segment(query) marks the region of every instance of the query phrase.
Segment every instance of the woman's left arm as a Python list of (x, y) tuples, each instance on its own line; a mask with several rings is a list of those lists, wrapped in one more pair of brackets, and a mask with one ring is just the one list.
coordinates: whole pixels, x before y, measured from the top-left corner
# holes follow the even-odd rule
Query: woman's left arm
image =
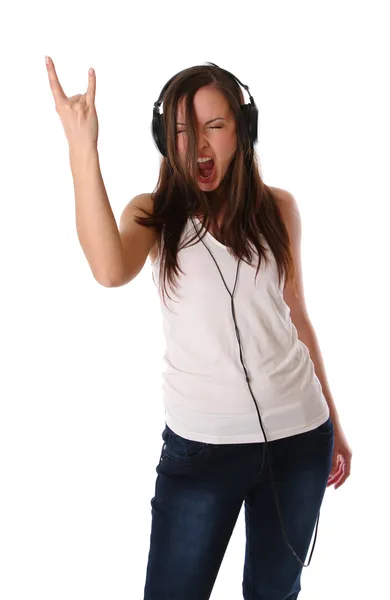
[(346, 439), (345, 435), (341, 426), (339, 417), (328, 383), (323, 360), (318, 341), (314, 328), (310, 321), (294, 323), (297, 330), (299, 339), (306, 345), (309, 351), (311, 359), (314, 365), (315, 372), (321, 384), (323, 393), (329, 407), (330, 412), (330, 416), (334, 426), (334, 447), (332, 461), (332, 469), (328, 480), (327, 487), (334, 484), (336, 489), (342, 485), (350, 474), (351, 468), (352, 451)]
[(290, 317), (296, 328), (299, 339), (307, 346), (317, 376), (321, 384), (323, 393), (329, 407), (330, 415), (334, 428), (334, 446), (331, 471), (327, 486), (335, 484), (335, 490), (342, 485), (350, 474), (352, 453), (347, 441), (340, 423), (340, 419), (332, 396), (327, 378), (323, 359), (316, 334), (308, 314), (304, 296), (301, 257), (301, 219), (297, 203), (293, 195), (286, 191), (278, 188), (273, 188), (278, 205), (288, 232), (290, 243), (290, 248), (294, 263), (296, 291), (294, 289), (291, 280), (287, 282), (283, 292), (283, 297), (290, 310)]

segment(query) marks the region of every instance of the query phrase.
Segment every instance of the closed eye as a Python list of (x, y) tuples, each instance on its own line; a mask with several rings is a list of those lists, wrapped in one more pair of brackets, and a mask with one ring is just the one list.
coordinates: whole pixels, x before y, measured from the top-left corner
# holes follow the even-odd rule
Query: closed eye
[[(214, 129), (220, 129), (223, 127), (221, 126), (212, 126), (209, 128)], [(185, 130), (180, 130), (182, 131), (178, 131), (175, 133), (182, 133), (187, 131)]]

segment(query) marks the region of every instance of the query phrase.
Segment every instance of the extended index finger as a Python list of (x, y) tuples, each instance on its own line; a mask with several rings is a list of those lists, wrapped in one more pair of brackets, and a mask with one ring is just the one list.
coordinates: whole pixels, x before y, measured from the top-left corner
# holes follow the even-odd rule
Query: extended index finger
[(49, 79), (50, 86), (56, 105), (59, 104), (67, 98), (59, 81), (56, 73), (53, 61), (47, 56), (47, 67)]

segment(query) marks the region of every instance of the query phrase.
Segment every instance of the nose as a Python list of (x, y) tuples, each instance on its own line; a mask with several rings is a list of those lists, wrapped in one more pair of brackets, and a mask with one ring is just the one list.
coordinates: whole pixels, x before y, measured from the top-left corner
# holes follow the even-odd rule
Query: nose
[(209, 146), (207, 139), (203, 136), (202, 138), (202, 135), (198, 144), (198, 147), (201, 151)]

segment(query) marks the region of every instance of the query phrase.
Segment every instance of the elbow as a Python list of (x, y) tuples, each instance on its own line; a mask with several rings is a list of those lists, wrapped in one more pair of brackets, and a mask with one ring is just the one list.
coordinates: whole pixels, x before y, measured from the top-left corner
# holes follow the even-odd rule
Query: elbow
[(124, 283), (122, 279), (116, 279), (99, 276), (98, 276), (94, 274), (94, 277), (97, 282), (98, 283), (102, 286), (106, 288), (119, 287), (123, 285)]
[(103, 281), (99, 280), (98, 283), (102, 286), (106, 288), (118, 287), (119, 286), (110, 281)]
[(104, 284), (103, 283), (104, 287), (111, 288), (115, 288), (123, 286), (127, 282), (116, 280), (114, 281), (109, 281)]
[(98, 283), (106, 288), (119, 287), (123, 286), (132, 281), (138, 274), (142, 270), (139, 267), (136, 271), (132, 270), (133, 271), (125, 273), (123, 270), (119, 272), (115, 275), (112, 273), (106, 276), (101, 273), (98, 275), (93, 274), (95, 278)]

